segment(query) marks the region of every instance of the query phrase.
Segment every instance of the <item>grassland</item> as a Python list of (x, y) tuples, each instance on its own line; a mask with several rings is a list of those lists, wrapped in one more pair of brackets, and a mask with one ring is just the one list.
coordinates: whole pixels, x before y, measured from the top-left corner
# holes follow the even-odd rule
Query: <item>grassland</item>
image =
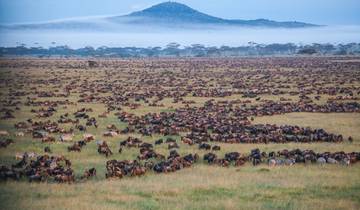
[[(53, 154), (65, 156), (71, 160), (77, 177), (81, 176), (83, 171), (88, 168), (93, 167), (97, 168), (97, 176), (90, 180), (74, 184), (38, 183), (28, 183), (25, 179), (19, 182), (9, 181), (0, 183), (0, 209), (82, 209), (86, 210), (99, 209), (204, 209), (320, 209), (360, 209), (360, 164), (350, 166), (334, 165), (306, 165), (296, 164), (290, 167), (277, 167), (271, 168), (264, 164), (255, 167), (249, 164), (239, 168), (231, 167), (226, 168), (215, 166), (209, 166), (202, 161), (189, 168), (174, 173), (164, 174), (157, 174), (150, 172), (142, 177), (128, 177), (121, 179), (105, 179), (105, 163), (108, 159), (98, 154), (96, 143), (91, 141), (80, 153), (67, 151), (67, 146), (73, 144), (57, 142), (49, 144), (44, 144), (28, 135), (21, 137), (15, 137), (14, 123), (33, 117), (30, 111), (31, 107), (22, 106), (20, 111), (15, 112), (15, 119), (0, 120), (0, 129), (9, 131), (16, 142), (5, 148), (0, 148), (0, 164), (8, 165), (16, 162), (14, 155), (18, 152), (30, 151), (42, 154), (45, 146), (50, 146)], [(262, 151), (271, 151), (285, 149), (312, 149), (318, 152), (353, 151), (360, 151), (360, 113), (291, 113), (274, 116), (255, 117), (254, 123), (285, 124), (316, 128), (323, 128), (330, 132), (341, 134), (346, 138), (350, 136), (354, 137), (354, 142), (298, 144), (294, 143), (282, 144), (231, 144), (217, 143), (222, 147), (217, 155), (222, 156), (227, 152), (237, 151), (243, 153), (249, 153), (250, 149), (258, 148)], [(121, 135), (105, 139), (115, 154), (109, 158), (120, 160), (135, 159), (138, 154), (138, 149), (125, 149), (122, 154), (117, 153), (120, 141), (125, 139), (129, 135)], [(51, 119), (57, 119), (66, 112), (73, 113), (80, 107), (93, 108), (92, 117), (107, 111), (103, 104), (90, 103), (60, 107)], [(166, 98), (161, 102), (165, 106), (153, 108), (143, 104), (139, 109), (134, 110), (124, 107), (125, 111), (141, 115), (150, 112), (171, 111), (184, 105), (172, 103), (171, 98)], [(98, 118), (99, 128), (90, 127), (87, 132), (97, 135), (97, 139), (104, 139), (101, 135), (107, 125), (114, 124), (119, 128), (125, 128), (126, 124), (119, 121), (114, 115), (110, 114), (107, 118)], [(201, 157), (206, 152), (198, 150), (196, 146), (190, 146), (180, 143), (179, 154), (198, 153)], [(2, 68), (1, 77), (12, 78), (24, 69), (9, 70)], [(152, 143), (163, 136), (155, 135), (151, 137), (145, 137), (138, 134), (130, 134), (147, 142)], [(202, 98), (189, 96), (185, 100), (194, 100), (196, 105), (202, 105), (206, 100), (213, 99), (207, 96)], [(26, 75), (44, 77), (44, 70), (30, 69)], [(167, 145), (156, 146), (156, 151), (164, 155), (168, 154)], [(236, 99), (242, 99), (240, 95), (235, 95), (215, 100)], [(74, 141), (82, 139), (82, 132), (75, 132)], [(8, 87), (2, 86), (1, 90), (4, 95), (8, 92)], [(78, 94), (72, 94), (70, 100), (75, 102)], [(279, 99), (277, 96), (263, 96), (263, 98)], [(87, 77), (96, 76), (94, 72), (90, 72)], [(178, 140), (180, 136), (172, 136)], [(29, 84), (29, 88), (36, 85)], [(50, 87), (40, 87), (46, 89)]]

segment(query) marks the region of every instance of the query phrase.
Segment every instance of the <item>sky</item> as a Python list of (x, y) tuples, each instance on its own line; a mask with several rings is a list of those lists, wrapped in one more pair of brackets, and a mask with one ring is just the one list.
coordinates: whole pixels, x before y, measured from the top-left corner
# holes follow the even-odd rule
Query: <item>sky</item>
[[(214, 16), (231, 19), (254, 19), (263, 18), (280, 21), (299, 21), (317, 24), (336, 25), (360, 25), (360, 0), (178, 0), (177, 2), (184, 3), (191, 7), (200, 11)], [(38, 22), (45, 22), (51, 20), (89, 16), (118, 15), (125, 14), (143, 9), (155, 4), (162, 2), (166, 0), (0, 0), (0, 24)]]

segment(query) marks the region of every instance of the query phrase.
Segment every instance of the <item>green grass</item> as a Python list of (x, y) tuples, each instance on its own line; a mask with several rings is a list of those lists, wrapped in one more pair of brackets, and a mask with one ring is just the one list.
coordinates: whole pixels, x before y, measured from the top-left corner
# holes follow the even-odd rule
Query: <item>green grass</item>
[(289, 168), (271, 168), (269, 172), (259, 173), (260, 168), (244, 167), (238, 171), (234, 168), (211, 167), (203, 165), (198, 165), (193, 168), (183, 170), (173, 174), (147, 175), (141, 178), (126, 178), (122, 180), (92, 181), (73, 185), (45, 184), (30, 184), (23, 182), (18, 183), (10, 182), (2, 184), (0, 200), (5, 209), (16, 209), (20, 208), (33, 209), (39, 208), (44, 209), (52, 208), (59, 209), (71, 209), (75, 206), (79, 209), (93, 209), (101, 207), (101, 209), (199, 209), (207, 208), (214, 209), (237, 209), (241, 208), (262, 209), (316, 209), (355, 209), (359, 208), (360, 178), (355, 175), (360, 173), (359, 167), (322, 166), (296, 166)]

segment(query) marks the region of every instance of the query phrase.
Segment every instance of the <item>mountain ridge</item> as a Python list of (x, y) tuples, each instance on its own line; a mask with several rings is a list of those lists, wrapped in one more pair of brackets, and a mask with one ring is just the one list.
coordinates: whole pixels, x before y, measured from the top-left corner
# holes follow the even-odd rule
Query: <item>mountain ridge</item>
[(111, 27), (116, 28), (117, 25), (138, 26), (159, 27), (172, 28), (181, 26), (182, 28), (191, 27), (199, 27), (197, 28), (212, 26), (222, 26), (245, 27), (257, 27), (280, 28), (294, 28), (317, 27), (320, 25), (294, 21), (284, 21), (282, 22), (265, 19), (246, 20), (234, 19), (226, 19), (213, 16), (203, 13), (184, 4), (170, 1), (157, 4), (140, 11), (136, 11), (126, 15), (121, 15), (88, 20), (76, 20), (52, 22), (33, 24), (18, 24), (7, 26), (2, 26), (2, 28), (13, 29), (57, 29), (82, 30), (80, 29), (106, 30)]

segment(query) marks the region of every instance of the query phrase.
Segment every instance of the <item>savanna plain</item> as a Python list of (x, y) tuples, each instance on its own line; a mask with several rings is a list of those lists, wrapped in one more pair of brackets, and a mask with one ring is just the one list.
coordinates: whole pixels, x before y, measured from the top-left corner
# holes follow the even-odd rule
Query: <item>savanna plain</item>
[(360, 68), (360, 57), (277, 57), (271, 58), (163, 58), (143, 59), (29, 58), (0, 58), (0, 168), (0, 209), (199, 209), (360, 209)]

